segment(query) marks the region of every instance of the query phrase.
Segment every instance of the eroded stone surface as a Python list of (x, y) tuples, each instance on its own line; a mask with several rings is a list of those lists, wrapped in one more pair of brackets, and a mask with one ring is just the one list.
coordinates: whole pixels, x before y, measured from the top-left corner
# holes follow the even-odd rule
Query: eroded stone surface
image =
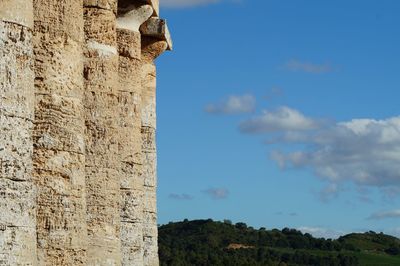
[(34, 0), (34, 41), (35, 63), (35, 113), (33, 137), (34, 141), (34, 153), (33, 157), (35, 182), (38, 189), (37, 206), (37, 245), (39, 265), (86, 265), (87, 234), (85, 219), (86, 215), (85, 182), (84, 174), (85, 158), (85, 137), (82, 100), (83, 92), (83, 66), (82, 62), (83, 24), (83, 8), (80, 0), (63, 1), (51, 0)]
[[(84, 7), (85, 31), (85, 41), (86, 39), (84, 70), (85, 84), (85, 94), (84, 98), (86, 133), (86, 190), (87, 206), (88, 250), (88, 265), (121, 265), (120, 218), (120, 181), (121, 173), (119, 157), (118, 114), (118, 60), (116, 34), (116, 15), (114, 10), (101, 6), (92, 5)], [(97, 1), (99, 4), (103, 2), (112, 7), (116, 6), (117, 1)]]
[(121, 163), (121, 214), (121, 239), (122, 265), (143, 265), (144, 252), (143, 243), (143, 211), (144, 189), (142, 148), (141, 133), (141, 69), (142, 65), (141, 60), (141, 37), (139, 32), (126, 29), (118, 29), (118, 45), (120, 54), (119, 61), (119, 120), (118, 129), (120, 136), (119, 152)]
[(157, 34), (139, 32), (139, 27), (152, 16), (158, 16), (158, 1), (120, 0), (72, 0), (68, 1), (50, 0), (1, 0), (0, 5), (0, 214), (0, 265), (111, 265), (158, 265), (156, 192), (157, 182), (156, 126), (156, 72), (154, 59), (168, 47), (165, 36), (165, 27), (157, 28)]
[(33, 126), (33, 105), (34, 97), (33, 82), (34, 78), (33, 67), (32, 33), (29, 12), (32, 12), (32, 2), (27, 1), (27, 7), (22, 9), (19, 17), (9, 9), (15, 10), (19, 1), (2, 1), (0, 7), (0, 144), (0, 265), (36, 265), (36, 206), (35, 202), (36, 192), (32, 177), (32, 154), (33, 144), (31, 131)]
[(142, 142), (143, 173), (144, 185), (143, 228), (144, 256), (144, 265), (154, 266), (159, 264), (158, 257), (158, 244), (157, 240), (158, 236), (157, 225), (156, 192), (157, 187), (157, 164), (156, 133), (156, 69), (154, 61), (157, 57), (167, 49), (168, 45), (166, 41), (161, 40), (151, 37), (142, 37), (142, 70), (141, 74), (142, 88), (141, 128)]

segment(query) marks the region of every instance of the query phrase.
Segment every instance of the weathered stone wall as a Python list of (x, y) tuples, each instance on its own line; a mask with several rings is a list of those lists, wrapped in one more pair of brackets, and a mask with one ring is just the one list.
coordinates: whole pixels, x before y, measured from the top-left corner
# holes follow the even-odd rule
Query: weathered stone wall
[(157, 240), (158, 236), (157, 223), (157, 205), (156, 201), (157, 179), (157, 161), (156, 138), (156, 69), (154, 61), (159, 55), (167, 49), (168, 45), (166, 41), (161, 41), (152, 37), (144, 37), (142, 40), (142, 89), (141, 122), (142, 146), (144, 190), (144, 197), (142, 201), (144, 203), (143, 212), (144, 265), (158, 265), (158, 245)]
[[(156, 127), (155, 94), (155, 58), (171, 45), (164, 20), (158, 19), (158, 0), (0, 0), (0, 213), (0, 265), (158, 265), (156, 207), (156, 156), (155, 133)], [(146, 21), (146, 27), (140, 27)]]
[(60, 1), (56, 0), (34, 0), (34, 41), (35, 63), (35, 127), (33, 132), (34, 142), (34, 174), (38, 190), (37, 207), (37, 223), (38, 257), (40, 265), (86, 265), (87, 233), (85, 220), (86, 216), (85, 181), (85, 137), (83, 99), (83, 54), (82, 50), (83, 42), (83, 8), (81, 0)]
[(33, 20), (32, 15), (32, 1), (10, 0), (0, 2), (0, 265), (36, 265), (36, 216), (35, 203), (36, 193), (32, 177), (32, 154), (33, 144), (31, 131), (33, 126), (34, 111), (33, 66), (32, 33)]
[(118, 60), (116, 34), (116, 22), (117, 0), (97, 1), (84, 0), (85, 35), (85, 64), (84, 68), (85, 86), (85, 112), (86, 134), (86, 173), (87, 205), (87, 220), (89, 241), (88, 258), (88, 265), (120, 265), (121, 258), (119, 237), (120, 229), (119, 209), (120, 203), (120, 175), (118, 149), (118, 130), (117, 126), (118, 108)]
[(140, 33), (124, 29), (118, 29), (119, 61), (119, 83), (120, 83), (118, 95), (119, 111), (118, 127), (120, 143), (119, 144), (119, 151), (121, 167), (120, 192), (121, 198), (120, 219), (121, 217), (121, 231), (122, 265), (143, 265), (143, 234), (142, 230), (143, 196), (143, 184), (141, 146), (141, 137), (140, 132), (141, 126), (140, 113), (141, 99), (140, 72), (141, 68), (140, 51), (141, 46), (140, 41), (141, 38)]

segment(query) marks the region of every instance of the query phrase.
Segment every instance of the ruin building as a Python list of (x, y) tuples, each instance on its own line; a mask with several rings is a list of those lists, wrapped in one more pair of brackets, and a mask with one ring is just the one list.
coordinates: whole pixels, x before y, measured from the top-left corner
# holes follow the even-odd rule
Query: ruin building
[(156, 190), (157, 185), (156, 122), (156, 74), (155, 59), (166, 50), (173, 49), (165, 20), (159, 18), (159, 0), (0, 0), (0, 265), (108, 265), (158, 265)]

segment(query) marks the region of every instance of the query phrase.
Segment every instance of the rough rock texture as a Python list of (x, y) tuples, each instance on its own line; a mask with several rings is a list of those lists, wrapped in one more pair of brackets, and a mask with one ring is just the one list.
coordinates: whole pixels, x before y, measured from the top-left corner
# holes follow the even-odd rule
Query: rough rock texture
[(141, 82), (140, 78), (141, 62), (140, 58), (141, 48), (141, 38), (140, 33), (123, 29), (118, 29), (119, 61), (119, 81), (120, 85), (118, 94), (119, 104), (119, 119), (118, 124), (120, 140), (119, 147), (119, 151), (121, 167), (120, 191), (121, 199), (121, 210), (120, 214), (121, 218), (121, 238), (123, 265), (143, 265), (143, 234), (142, 229), (143, 215), (143, 202), (144, 184), (142, 172), (143, 165), (141, 153), (141, 136), (140, 132), (141, 128), (140, 110), (141, 104)]
[(35, 189), (32, 177), (32, 154), (33, 144), (31, 131), (33, 124), (34, 108), (33, 69), (32, 30), (32, 2), (28, 1), (21, 7), (19, 16), (16, 11), (22, 1), (1, 1), (0, 6), (0, 215), (0, 265), (36, 265), (36, 218)]
[(142, 40), (142, 84), (141, 124), (143, 168), (144, 190), (144, 198), (142, 202), (144, 203), (143, 214), (144, 264), (145, 265), (158, 265), (158, 245), (157, 240), (158, 236), (157, 223), (157, 207), (156, 200), (157, 178), (157, 162), (156, 139), (156, 69), (154, 61), (157, 57), (167, 49), (168, 45), (166, 41), (161, 41), (152, 37), (144, 37)]
[(83, 26), (83, 8), (80, 0), (61, 1), (57, 0), (34, 0), (34, 41), (35, 63), (35, 127), (33, 132), (34, 144), (34, 174), (38, 190), (37, 207), (37, 225), (38, 253), (39, 265), (86, 265), (87, 233), (85, 220), (86, 214), (85, 183), (85, 139), (83, 107), (82, 101), (83, 95), (83, 66), (82, 62)]
[[(151, 16), (158, 17), (158, 1), (118, 0), (0, 0), (0, 249), (0, 265), (158, 265), (156, 208), (155, 81), (155, 57), (173, 44), (164, 42), (169, 39), (166, 32), (149, 29), (140, 33), (139, 28)], [(165, 29), (164, 20), (151, 20), (158, 24), (155, 29)]]
[(121, 258), (119, 234), (120, 230), (120, 166), (118, 148), (119, 140), (117, 124), (118, 112), (118, 60), (116, 36), (116, 1), (111, 1), (97, 5), (88, 5), (85, 0), (84, 14), (85, 24), (85, 40), (86, 44), (84, 69), (85, 85), (85, 95), (84, 99), (86, 132), (86, 161), (87, 221), (89, 242), (88, 253), (88, 265), (120, 265)]

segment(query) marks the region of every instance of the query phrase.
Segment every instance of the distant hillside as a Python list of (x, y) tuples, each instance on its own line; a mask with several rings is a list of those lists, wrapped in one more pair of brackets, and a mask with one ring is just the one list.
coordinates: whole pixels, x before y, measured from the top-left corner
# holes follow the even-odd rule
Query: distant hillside
[(203, 266), (229, 266), (288, 265), (319, 265), (336, 266), (343, 265), (400, 266), (400, 240), (391, 236), (369, 232), (362, 234), (350, 234), (335, 240), (312, 237), (309, 233), (304, 234), (297, 230), (286, 228), (282, 230), (266, 230), (265, 228), (255, 229), (243, 223), (233, 224), (229, 221), (219, 222), (210, 219), (206, 220), (185, 221), (159, 226), (159, 252), (161, 266), (186, 266), (190, 265)]

